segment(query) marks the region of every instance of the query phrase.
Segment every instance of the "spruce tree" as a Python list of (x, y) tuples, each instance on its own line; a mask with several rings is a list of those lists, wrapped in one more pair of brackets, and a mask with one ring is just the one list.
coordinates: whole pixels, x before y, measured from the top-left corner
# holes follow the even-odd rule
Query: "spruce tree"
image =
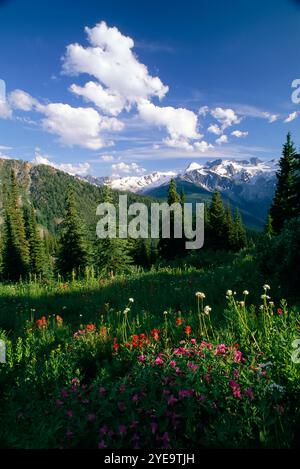
[(291, 219), (295, 214), (295, 206), (297, 197), (296, 192), (295, 170), (296, 168), (296, 150), (291, 138), (291, 134), (288, 133), (286, 142), (283, 147), (283, 151), (282, 156), (279, 162), (279, 170), (277, 173), (277, 184), (273, 201), (270, 210), (270, 215), (273, 221), (273, 228), (275, 233), (279, 233), (282, 229), (285, 222)]
[(215, 249), (226, 249), (227, 240), (226, 219), (226, 215), (221, 197), (219, 192), (214, 192), (209, 210), (209, 237), (208, 242), (209, 246)]
[(62, 225), (62, 232), (59, 241), (58, 255), (56, 265), (57, 269), (62, 276), (66, 277), (70, 275), (73, 271), (77, 273), (82, 273), (85, 271), (85, 267), (89, 264), (89, 251), (86, 239), (86, 233), (77, 211), (73, 191), (69, 188), (67, 193), (66, 202), (66, 213)]
[[(168, 260), (172, 259), (185, 253), (185, 241), (183, 227), (183, 218), (184, 214), (182, 209), (182, 227), (181, 225), (182, 233), (182, 238), (175, 238), (175, 221), (177, 221), (175, 218), (174, 211), (170, 211), (170, 239), (161, 238), (159, 242), (159, 249), (160, 255), (164, 258)], [(184, 194), (179, 195), (177, 191), (176, 181), (173, 179), (171, 179), (168, 191), (168, 197), (167, 201), (169, 206), (171, 206), (174, 204), (181, 204), (181, 209), (184, 202)]]
[(236, 213), (234, 226), (234, 230), (233, 249), (236, 251), (238, 251), (246, 246), (246, 231), (242, 221), (241, 215), (238, 209), (237, 208)]
[[(128, 271), (133, 261), (130, 250), (129, 244), (127, 239), (120, 239), (119, 237), (113, 238), (106, 237), (108, 238), (98, 240), (96, 250), (96, 264), (101, 272), (112, 277), (119, 273)], [(112, 190), (107, 186), (105, 186), (102, 191), (102, 198), (101, 202), (106, 203), (112, 203), (113, 201)]]
[(37, 224), (36, 218), (34, 210), (32, 206), (25, 208), (24, 214), (25, 216), (25, 221), (26, 235), (29, 247), (30, 258), (29, 269), (32, 275), (42, 276), (46, 275), (49, 268), (45, 253), (44, 245), (38, 229)]
[(229, 250), (234, 249), (235, 228), (235, 225), (233, 220), (232, 211), (230, 207), (231, 206), (227, 206), (225, 216), (225, 225), (226, 239), (225, 241)]
[(16, 281), (27, 276), (29, 269), (29, 247), (26, 238), (25, 225), (19, 190), (17, 179), (13, 169), (10, 176), (10, 185), (8, 189), (8, 193), (4, 195), (4, 246), (2, 263), (3, 261), (3, 277), (9, 280)]
[(267, 221), (264, 230), (265, 235), (269, 238), (272, 238), (274, 236), (273, 221), (271, 215), (269, 214), (267, 218)]

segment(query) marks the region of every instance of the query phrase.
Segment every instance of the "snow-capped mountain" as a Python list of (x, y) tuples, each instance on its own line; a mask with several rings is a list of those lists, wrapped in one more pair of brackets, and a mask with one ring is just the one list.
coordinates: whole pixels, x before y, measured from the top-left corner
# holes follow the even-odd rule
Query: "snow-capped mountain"
[(162, 172), (156, 171), (148, 175), (136, 176), (130, 176), (115, 178), (98, 178), (87, 176), (82, 178), (93, 184), (100, 186), (106, 184), (117, 190), (141, 193), (147, 193), (159, 187), (167, 185), (173, 177), (179, 182), (184, 181), (193, 184), (210, 192), (217, 190), (222, 192), (232, 190), (234, 186), (238, 185), (247, 186), (256, 186), (263, 183), (263, 185), (274, 182), (274, 178), (276, 171), (277, 163), (275, 159), (267, 162), (252, 157), (250, 160), (224, 160), (220, 159), (208, 162), (202, 165), (193, 161), (185, 170), (178, 172), (171, 171), (167, 172)]

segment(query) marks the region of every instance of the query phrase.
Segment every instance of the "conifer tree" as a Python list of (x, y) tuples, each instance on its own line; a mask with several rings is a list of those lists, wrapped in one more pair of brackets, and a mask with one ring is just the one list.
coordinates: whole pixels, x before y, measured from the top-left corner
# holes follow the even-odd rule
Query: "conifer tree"
[(46, 274), (49, 266), (48, 265), (45, 253), (44, 246), (42, 239), (38, 230), (36, 218), (34, 210), (32, 206), (26, 208), (24, 212), (25, 218), (25, 223), (27, 242), (28, 240), (30, 258), (29, 267), (30, 272), (32, 275), (43, 276)]
[(239, 210), (237, 208), (236, 213), (234, 226), (234, 230), (233, 249), (236, 251), (238, 251), (246, 246), (246, 231), (244, 226), (242, 220)]
[[(175, 238), (175, 220), (174, 211), (171, 211), (170, 216), (170, 239), (161, 238), (159, 242), (159, 251), (161, 256), (166, 259), (170, 260), (177, 256), (184, 254), (185, 250), (185, 242), (183, 228), (183, 224), (181, 228), (182, 230), (182, 238)], [(174, 204), (180, 204), (182, 208), (182, 205), (184, 199), (184, 195), (179, 195), (177, 191), (176, 181), (173, 179), (171, 179), (168, 191), (168, 197), (167, 201), (169, 206), (171, 206)], [(182, 224), (183, 222), (183, 211), (182, 213)]]
[[(117, 236), (116, 238), (109, 238), (101, 239), (97, 242), (96, 255), (96, 264), (102, 273), (104, 273), (113, 277), (117, 274), (128, 270), (133, 261), (127, 239), (121, 239)], [(111, 189), (107, 186), (105, 186), (102, 191), (102, 198), (101, 202), (106, 203), (112, 203), (113, 199)]]
[(269, 238), (272, 238), (274, 236), (273, 221), (271, 215), (269, 214), (267, 218), (267, 221), (264, 230), (265, 235)]
[(234, 222), (233, 220), (232, 211), (229, 205), (228, 205), (226, 209), (225, 216), (225, 224), (226, 240), (225, 240), (228, 249), (232, 249), (234, 248), (235, 228)]
[(10, 176), (10, 185), (7, 193), (4, 198), (4, 246), (2, 263), (3, 261), (3, 277), (10, 280), (16, 281), (27, 276), (29, 269), (29, 247), (26, 238), (24, 218), (20, 199), (19, 188), (16, 176), (13, 169)]
[(296, 167), (296, 150), (291, 138), (291, 134), (288, 133), (286, 142), (283, 147), (283, 151), (282, 156), (279, 162), (279, 170), (277, 173), (277, 184), (273, 201), (270, 211), (270, 214), (273, 221), (273, 228), (275, 233), (279, 233), (282, 229), (285, 222), (291, 219), (295, 214), (295, 206), (297, 198), (296, 193), (295, 171)]
[(209, 237), (208, 242), (209, 246), (215, 249), (222, 249), (226, 248), (227, 233), (226, 226), (226, 215), (221, 197), (219, 192), (214, 192), (209, 210)]
[(66, 202), (66, 212), (62, 228), (62, 232), (59, 241), (59, 246), (56, 266), (60, 274), (66, 277), (70, 275), (73, 271), (77, 273), (84, 272), (85, 268), (89, 263), (89, 251), (86, 239), (86, 233), (78, 214), (76, 207), (74, 195), (71, 189), (69, 188), (67, 193)]

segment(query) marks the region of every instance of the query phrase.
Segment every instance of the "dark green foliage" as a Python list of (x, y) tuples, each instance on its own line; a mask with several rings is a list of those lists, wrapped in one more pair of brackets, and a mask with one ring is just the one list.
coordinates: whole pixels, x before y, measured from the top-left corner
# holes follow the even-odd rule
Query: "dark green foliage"
[(299, 299), (300, 258), (300, 217), (291, 220), (285, 224), (283, 229), (279, 235), (270, 237), (265, 235), (257, 246), (256, 255), (258, 259), (261, 272), (265, 275), (265, 278), (271, 279), (272, 283), (277, 285), (279, 292), (284, 292), (284, 295)]
[[(96, 265), (100, 270), (103, 273), (107, 275), (113, 276), (119, 273), (128, 271), (129, 268), (133, 261), (130, 252), (130, 246), (127, 239), (114, 238), (107, 237), (107, 238), (98, 240), (96, 244), (96, 257), (95, 261)], [(106, 203), (113, 203), (113, 192), (109, 187), (105, 186), (102, 191), (102, 195), (101, 202)]]
[(35, 215), (34, 210), (32, 206), (25, 208), (24, 213), (25, 221), (26, 237), (28, 242), (29, 248), (29, 271), (31, 275), (35, 275), (41, 277), (49, 275), (49, 268), (48, 261), (46, 257), (44, 246), (39, 229), (38, 228)]
[(226, 224), (226, 214), (221, 197), (219, 192), (214, 192), (208, 213), (209, 220), (209, 224), (206, 231), (207, 237), (206, 235), (207, 245), (210, 247), (217, 250), (220, 249), (227, 248), (227, 240), (228, 232)]
[[(185, 248), (185, 242), (183, 226), (183, 211), (182, 214), (182, 223), (181, 227), (182, 233), (182, 238), (175, 238), (175, 223), (179, 221), (176, 218), (173, 209), (170, 214), (170, 238), (161, 238), (159, 242), (159, 250), (160, 254), (163, 259), (173, 259), (178, 256), (186, 255)], [(169, 206), (171, 206), (174, 204), (178, 204), (182, 205), (184, 202), (184, 194), (179, 195), (177, 192), (176, 183), (173, 178), (170, 182), (168, 193), (168, 197), (167, 201)]]
[(284, 225), (285, 221), (289, 220), (296, 215), (295, 210), (296, 201), (300, 195), (300, 193), (296, 196), (296, 181), (295, 177), (296, 157), (296, 150), (294, 144), (291, 139), (291, 134), (288, 133), (286, 142), (283, 147), (283, 151), (282, 156), (279, 162), (279, 170), (277, 173), (277, 185), (273, 201), (270, 212), (273, 222), (273, 228), (276, 233), (280, 232)]
[(29, 246), (26, 237), (24, 218), (19, 193), (19, 189), (14, 170), (11, 170), (10, 183), (7, 194), (4, 197), (4, 241), (2, 261), (2, 273), (4, 278), (10, 280), (18, 280), (22, 277), (26, 277), (29, 271)]
[(73, 271), (77, 272), (84, 272), (85, 268), (89, 263), (89, 252), (84, 228), (77, 211), (74, 195), (70, 187), (66, 200), (66, 214), (62, 226), (62, 233), (59, 242), (59, 248), (57, 262), (57, 269), (61, 275), (66, 276), (70, 275)]

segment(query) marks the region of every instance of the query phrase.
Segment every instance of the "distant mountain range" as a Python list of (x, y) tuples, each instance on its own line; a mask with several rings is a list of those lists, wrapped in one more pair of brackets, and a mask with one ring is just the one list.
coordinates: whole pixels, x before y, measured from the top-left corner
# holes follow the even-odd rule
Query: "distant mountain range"
[(266, 162), (255, 157), (248, 160), (219, 159), (208, 162), (202, 165), (195, 162), (191, 163), (185, 170), (178, 172), (162, 172), (156, 171), (148, 175), (136, 176), (130, 176), (119, 178), (100, 177), (100, 178), (88, 176), (80, 177), (92, 184), (99, 186), (108, 185), (113, 189), (132, 192), (160, 198), (166, 198), (169, 182), (173, 177), (176, 181), (179, 190), (184, 190), (187, 201), (208, 201), (215, 190), (220, 191), (224, 201), (234, 208), (238, 207), (241, 211), (245, 222), (249, 226), (255, 228), (261, 228), (265, 222), (266, 215), (273, 197), (276, 182), (277, 160), (273, 159)]
[(231, 206), (234, 211), (237, 207), (241, 212), (244, 223), (251, 228), (260, 229), (264, 226), (268, 210), (274, 194), (276, 180), (277, 160), (266, 161), (253, 158), (249, 160), (213, 160), (202, 165), (193, 162), (184, 171), (154, 172), (148, 175), (117, 178), (85, 176), (72, 176), (49, 166), (39, 165), (21, 161), (0, 159), (0, 186), (9, 173), (10, 168), (14, 168), (24, 188), (24, 198), (31, 199), (38, 213), (39, 222), (53, 232), (61, 217), (64, 209), (64, 200), (66, 187), (71, 184), (78, 197), (78, 201), (82, 215), (90, 227), (96, 218), (96, 208), (101, 196), (101, 188), (105, 185), (109, 185), (114, 191), (114, 196), (117, 201), (118, 191), (129, 192), (129, 201), (145, 200), (150, 204), (151, 198), (162, 199), (167, 197), (168, 188), (171, 177), (176, 180), (178, 191), (184, 190), (187, 202), (209, 202), (214, 191), (220, 191), (223, 201)]

